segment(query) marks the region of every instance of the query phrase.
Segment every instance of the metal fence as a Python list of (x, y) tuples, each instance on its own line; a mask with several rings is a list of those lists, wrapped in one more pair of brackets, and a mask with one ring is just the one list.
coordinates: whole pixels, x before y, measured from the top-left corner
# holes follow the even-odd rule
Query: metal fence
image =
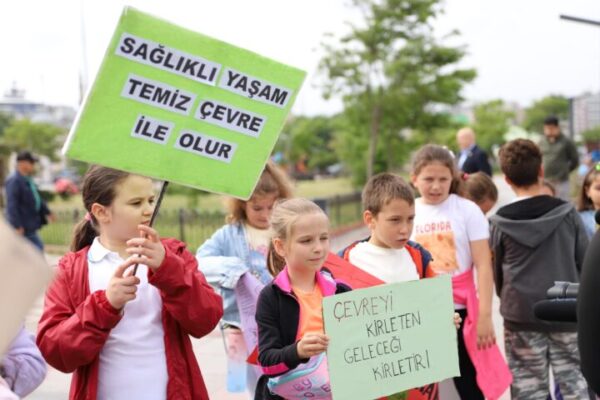
[[(225, 223), (225, 214), (221, 211), (202, 211), (184, 208), (171, 210), (161, 209), (155, 222), (156, 228), (162, 237), (174, 237), (187, 243), (189, 248), (194, 251), (219, 228)], [(360, 198), (360, 192), (332, 197), (313, 199), (317, 204), (327, 212), (333, 230), (341, 229), (355, 225), (362, 220), (362, 208)], [(55, 213), (56, 221), (45, 226), (40, 232), (42, 238), (49, 251), (64, 252), (68, 249), (74, 228), (83, 218), (85, 214), (82, 208), (68, 211), (62, 211)]]

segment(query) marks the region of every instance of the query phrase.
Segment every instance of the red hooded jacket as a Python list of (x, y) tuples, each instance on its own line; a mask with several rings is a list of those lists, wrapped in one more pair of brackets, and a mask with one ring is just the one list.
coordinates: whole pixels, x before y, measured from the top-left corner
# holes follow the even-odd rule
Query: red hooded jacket
[[(96, 400), (100, 352), (111, 331), (119, 322), (122, 316), (108, 301), (104, 291), (97, 291), (90, 294), (87, 261), (89, 246), (79, 251), (68, 253), (59, 262), (57, 275), (45, 295), (44, 310), (39, 323), (36, 342), (47, 362), (56, 369), (66, 373), (74, 372), (71, 384), (69, 400)], [(213, 291), (198, 268), (197, 261), (182, 242), (172, 239), (161, 240), (165, 248), (165, 259), (156, 273), (148, 272), (148, 282), (160, 290), (163, 307), (162, 318), (168, 375), (167, 398), (181, 400), (208, 399), (207, 391), (188, 336), (201, 337), (212, 331), (223, 314), (221, 297)]]

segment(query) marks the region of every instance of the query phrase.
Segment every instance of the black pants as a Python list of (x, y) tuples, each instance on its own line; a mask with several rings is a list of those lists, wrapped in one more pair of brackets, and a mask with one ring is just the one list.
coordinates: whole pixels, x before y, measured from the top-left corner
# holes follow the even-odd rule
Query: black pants
[(462, 320), (460, 327), (457, 333), (458, 337), (458, 348), (460, 372), (461, 376), (453, 378), (455, 386), (459, 395), (462, 400), (484, 400), (484, 397), (476, 382), (476, 372), (473, 364), (467, 352), (464, 341), (463, 328), (467, 313), (466, 309), (456, 310)]

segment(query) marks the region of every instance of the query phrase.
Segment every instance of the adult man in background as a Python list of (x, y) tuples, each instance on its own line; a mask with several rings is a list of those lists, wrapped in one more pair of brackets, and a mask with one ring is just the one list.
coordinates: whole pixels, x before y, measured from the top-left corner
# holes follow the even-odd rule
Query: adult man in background
[(570, 193), (569, 174), (579, 166), (579, 156), (575, 144), (571, 140), (561, 133), (558, 118), (554, 116), (549, 116), (544, 121), (544, 136), (539, 144), (543, 157), (543, 161), (544, 177), (554, 185), (556, 189), (556, 196), (564, 200), (570, 200)]
[(41, 227), (47, 223), (48, 218), (53, 218), (45, 202), (41, 197), (37, 188), (32, 179), (35, 169), (36, 158), (29, 151), (23, 151), (17, 154), (17, 160), (16, 171), (6, 180), (6, 215), (9, 222), (17, 232), (25, 237), (38, 248), (43, 251), (43, 244), (37, 232)]
[(482, 149), (477, 146), (475, 132), (469, 127), (461, 128), (457, 133), (457, 140), (460, 150), (458, 162), (458, 168), (465, 173), (470, 174), (481, 171), (490, 176), (492, 175), (491, 167), (489, 163), (487, 155)]

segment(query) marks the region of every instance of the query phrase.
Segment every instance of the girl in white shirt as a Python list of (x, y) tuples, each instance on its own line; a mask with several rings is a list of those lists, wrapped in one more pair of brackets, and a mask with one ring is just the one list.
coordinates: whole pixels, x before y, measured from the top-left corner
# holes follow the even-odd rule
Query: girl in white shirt
[[(429, 265), (439, 274), (452, 274), (455, 294), (455, 308), (463, 320), (458, 337), (459, 341), (459, 356), (461, 376), (453, 380), (462, 399), (476, 400), (485, 398), (475, 378), (480, 372), (471, 360), (469, 344), (465, 342), (462, 331), (467, 317), (467, 302), (457, 298), (457, 284), (460, 280), (464, 286), (466, 276), (466, 287), (472, 294), (475, 290), (472, 274), (473, 265), (477, 268), (479, 296), (478, 304), (470, 305), (475, 307), (470, 322), (476, 323), (477, 337), (476, 349), (485, 349), (496, 343), (491, 312), (493, 280), (490, 249), (488, 241), (489, 235), (488, 221), (476, 204), (457, 195), (460, 183), (454, 159), (448, 150), (440, 146), (426, 145), (417, 152), (413, 162), (411, 180), (421, 195), (416, 201), (416, 214), (411, 239), (419, 243), (432, 253), (433, 260)], [(479, 319), (473, 322), (479, 307)]]
[[(154, 193), (151, 179), (104, 167), (92, 166), (84, 178), (82, 193), (87, 214), (76, 228), (71, 251), (59, 261), (57, 276), (46, 293), (43, 312), (38, 328), (37, 343), (46, 361), (61, 372), (74, 372), (69, 399), (128, 400), (209, 399), (188, 335), (200, 338), (213, 330), (223, 314), (221, 299), (208, 284), (198, 268), (196, 260), (183, 243), (173, 239), (160, 239), (157, 231), (149, 226), (154, 207)], [(137, 274), (133, 275), (133, 268), (138, 264)]]

